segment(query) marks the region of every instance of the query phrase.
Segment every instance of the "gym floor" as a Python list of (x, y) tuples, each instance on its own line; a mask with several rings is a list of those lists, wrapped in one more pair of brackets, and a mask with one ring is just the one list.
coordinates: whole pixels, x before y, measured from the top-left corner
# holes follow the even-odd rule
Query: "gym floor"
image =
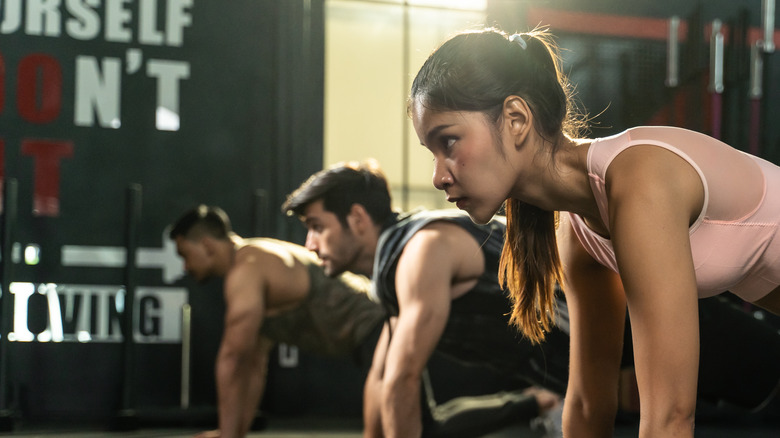
[[(249, 438), (362, 438), (360, 421), (355, 419), (313, 418), (275, 418), (268, 421), (268, 427), (261, 431), (251, 432)], [(43, 430), (23, 430), (8, 434), (0, 434), (0, 436), (11, 436), (21, 438), (42, 438), (51, 437), (74, 438), (190, 438), (202, 429), (184, 428), (168, 428), (146, 429), (130, 432), (110, 432), (91, 430), (79, 430), (75, 429), (61, 430), (47, 428)], [(780, 424), (752, 424), (748, 422), (731, 419), (727, 420), (717, 420), (713, 419), (705, 422), (698, 422), (696, 428), (696, 437), (711, 438), (777, 438), (780, 434)], [(483, 438), (548, 438), (544, 431), (525, 426), (518, 426), (489, 434)], [(637, 437), (638, 433), (637, 424), (632, 420), (616, 426), (615, 438)]]

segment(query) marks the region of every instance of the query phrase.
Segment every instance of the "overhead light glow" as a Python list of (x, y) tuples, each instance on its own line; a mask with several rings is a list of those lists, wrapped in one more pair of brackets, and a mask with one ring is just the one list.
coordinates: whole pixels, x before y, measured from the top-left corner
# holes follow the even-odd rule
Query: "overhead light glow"
[(478, 11), (486, 10), (487, 6), (487, 0), (409, 0), (408, 4), (412, 6), (420, 6), (437, 7), (449, 9), (471, 10)]

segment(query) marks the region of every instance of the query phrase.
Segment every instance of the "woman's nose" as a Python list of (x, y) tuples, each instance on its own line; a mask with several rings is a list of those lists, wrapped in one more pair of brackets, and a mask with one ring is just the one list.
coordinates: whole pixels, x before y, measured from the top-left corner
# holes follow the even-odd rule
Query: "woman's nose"
[(432, 181), (435, 188), (439, 190), (445, 190), (448, 186), (452, 184), (452, 178), (445, 166), (439, 164), (437, 159), (434, 164), (433, 181)]

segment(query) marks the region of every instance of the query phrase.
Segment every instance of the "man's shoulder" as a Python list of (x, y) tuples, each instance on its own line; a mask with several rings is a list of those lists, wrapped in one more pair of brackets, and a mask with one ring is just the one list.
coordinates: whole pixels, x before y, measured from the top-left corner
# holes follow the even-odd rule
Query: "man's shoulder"
[(307, 251), (304, 246), (291, 242), (268, 237), (254, 237), (252, 238), (243, 238), (244, 246), (258, 248), (265, 251), (272, 251), (276, 249), (282, 249), (286, 251), (293, 251), (302, 250)]
[(400, 214), (396, 222), (388, 230), (391, 234), (406, 233), (414, 233), (435, 223), (448, 222), (456, 222), (469, 217), (464, 213), (458, 210), (451, 209), (447, 210), (437, 210), (417, 209), (407, 213)]
[(269, 309), (296, 302), (308, 294), (311, 282), (310, 268), (314, 263), (310, 252), (303, 247), (289, 242), (268, 238), (245, 239), (236, 252), (234, 261), (226, 280), (226, 285), (231, 284), (242, 290), (248, 291), (253, 289), (245, 287), (252, 285), (264, 288)]
[(416, 229), (413, 234), (410, 234), (407, 241), (407, 245), (416, 242), (426, 241), (430, 244), (441, 245), (447, 245), (456, 244), (463, 241), (472, 234), (468, 230), (463, 224), (449, 218), (440, 218), (428, 221)]
[(302, 265), (306, 265), (314, 259), (314, 254), (302, 246), (290, 242), (269, 238), (253, 238), (244, 240), (243, 244), (237, 250), (234, 263), (234, 268), (242, 267), (253, 269), (260, 275), (272, 275), (294, 269), (300, 269)]
[(415, 233), (420, 230), (425, 229), (441, 227), (445, 229), (456, 230), (456, 227), (472, 234), (476, 231), (503, 231), (506, 227), (506, 222), (504, 216), (496, 216), (491, 221), (486, 224), (478, 224), (472, 221), (468, 214), (462, 211), (453, 209), (427, 210), (419, 209), (402, 216), (395, 226), (395, 232)]
[[(397, 221), (392, 225), (385, 229), (380, 237), (377, 250), (378, 264), (380, 271), (390, 269), (409, 243), (418, 239), (441, 239), (441, 234), (452, 238), (446, 240), (468, 241), (465, 237), (470, 236), (483, 246), (489, 241), (497, 244), (486, 245), (490, 248), (494, 246), (500, 247), (499, 241), (503, 243), (505, 228), (505, 222), (498, 216), (487, 224), (483, 225), (474, 223), (466, 213), (456, 209), (444, 209), (442, 210), (417, 210), (404, 214), (399, 215)], [(420, 233), (420, 230), (441, 230), (441, 233)]]
[(307, 258), (313, 257), (313, 254), (303, 246), (290, 242), (271, 238), (261, 237), (259, 238), (244, 239), (244, 244), (239, 247), (238, 251), (244, 253), (285, 259), (290, 257), (299, 258)]

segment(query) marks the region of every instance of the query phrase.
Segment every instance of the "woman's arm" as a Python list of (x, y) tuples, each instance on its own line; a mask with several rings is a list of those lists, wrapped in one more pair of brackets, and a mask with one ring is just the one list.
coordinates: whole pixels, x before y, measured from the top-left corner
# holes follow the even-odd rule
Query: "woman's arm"
[(629, 148), (616, 157), (607, 174), (607, 192), (610, 202), (611, 236), (626, 296), (632, 328), (636, 372), (640, 396), (640, 437), (692, 437), (695, 412), (699, 349), (698, 328), (698, 294), (690, 244), (689, 227), (701, 211), (704, 195), (701, 179), (689, 164), (671, 152), (657, 147), (641, 146)]
[(558, 240), (565, 278), (563, 287), (566, 297), (570, 320), (570, 373), (563, 414), (563, 430), (566, 437), (597, 437), (612, 436), (616, 412), (620, 362), (622, 351), (626, 306), (620, 279), (614, 272), (596, 262), (581, 246), (568, 221), (568, 217), (564, 215), (559, 228)]

